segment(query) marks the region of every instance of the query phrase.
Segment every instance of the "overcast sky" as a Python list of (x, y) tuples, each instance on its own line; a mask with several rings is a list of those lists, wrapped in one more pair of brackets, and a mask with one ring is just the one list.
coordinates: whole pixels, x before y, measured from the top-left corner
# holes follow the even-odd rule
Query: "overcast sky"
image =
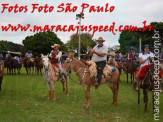
[[(9, 5), (14, 5), (17, 3), (19, 6), (26, 5), (28, 6), (28, 11), (25, 13), (12, 13), (14, 12), (8, 13), (6, 10), (4, 13), (0, 13), (0, 26), (10, 24), (16, 25), (18, 24), (27, 25), (25, 24), (38, 25), (73, 25), (77, 25), (76, 14), (77, 14), (81, 11), (81, 7), (80, 7), (82, 3), (87, 3), (90, 5), (101, 6), (105, 6), (106, 3), (109, 3), (110, 6), (115, 6), (114, 12), (110, 13), (111, 12), (103, 13), (90, 13), (88, 12), (89, 8), (85, 9), (84, 13), (85, 18), (82, 20), (82, 24), (85, 25), (111, 25), (113, 21), (114, 22), (116, 23), (116, 27), (118, 27), (118, 25), (136, 25), (140, 27), (144, 24), (141, 23), (145, 20), (146, 20), (148, 25), (151, 22), (156, 21), (158, 22), (163, 21), (163, 1), (161, 0), (1, 0), (0, 3), (0, 11), (2, 11), (2, 4), (5, 3), (9, 3)], [(10, 31), (6, 32), (2, 32), (0, 28), (0, 40), (6, 40), (21, 44), (23, 39), (27, 36), (30, 35), (34, 35), (34, 33), (32, 32), (12, 32)], [(97, 39), (101, 36), (106, 40), (105, 45), (109, 46), (117, 45), (119, 36), (120, 33), (116, 33), (116, 35), (114, 35), (110, 32), (96, 32), (93, 38), (93, 39)], [(55, 7), (53, 11), (54, 12), (44, 14), (43, 12), (39, 13), (36, 11), (33, 13), (31, 13), (32, 6), (30, 5), (33, 3), (38, 3), (42, 5), (48, 4), (49, 6), (51, 5)], [(62, 3), (72, 3), (72, 7), (74, 5), (78, 6), (78, 8), (76, 12), (72, 13), (63, 13), (65, 12), (58, 13), (56, 12), (57, 8), (57, 6), (61, 4)], [(57, 36), (65, 43), (70, 39), (70, 35), (74, 33), (72, 32), (56, 32)]]

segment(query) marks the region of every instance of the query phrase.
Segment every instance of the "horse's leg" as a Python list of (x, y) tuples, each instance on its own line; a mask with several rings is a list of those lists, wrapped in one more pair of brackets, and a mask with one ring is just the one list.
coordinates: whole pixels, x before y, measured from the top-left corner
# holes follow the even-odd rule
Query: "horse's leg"
[(68, 82), (69, 76), (66, 76), (66, 95), (69, 96), (68, 89)]
[(55, 101), (56, 100), (55, 89), (55, 81), (52, 81), (52, 85), (53, 95), (53, 100)]
[(117, 96), (118, 92), (117, 85), (115, 87), (114, 84), (111, 85), (113, 86), (108, 86), (111, 88), (113, 95), (113, 99), (111, 104), (117, 105)]
[(131, 84), (132, 84), (133, 78), (133, 74), (132, 72), (130, 76), (131, 80)]
[(27, 74), (28, 76), (28, 71), (27, 67), (25, 67)]
[(154, 111), (154, 91), (152, 91), (152, 99), (153, 109), (153, 113)]
[(86, 102), (85, 108), (87, 111), (90, 105), (90, 85), (85, 85), (84, 88), (85, 92)]
[(63, 90), (63, 95), (65, 93), (65, 89), (64, 82), (60, 81), (62, 82)]
[(148, 92), (147, 94), (148, 90), (147, 89), (143, 89), (144, 99), (145, 106), (145, 110), (143, 111), (147, 112), (147, 108), (148, 98)]
[(50, 86), (50, 82), (46, 81), (46, 82), (48, 89), (48, 100), (52, 99), (51, 98), (51, 91)]
[(138, 88), (138, 104), (140, 104), (140, 88)]
[(126, 72), (127, 80), (127, 85), (128, 83), (128, 72)]

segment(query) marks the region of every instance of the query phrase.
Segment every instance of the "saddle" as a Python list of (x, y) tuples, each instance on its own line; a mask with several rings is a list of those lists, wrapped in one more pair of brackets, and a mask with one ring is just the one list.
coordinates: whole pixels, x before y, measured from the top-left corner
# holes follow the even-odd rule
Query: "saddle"
[[(88, 61), (86, 61), (86, 63), (89, 67), (90, 77), (92, 78), (96, 78), (97, 76), (97, 67), (96, 63), (92, 60)], [(106, 65), (103, 70), (103, 74), (102, 78), (107, 77), (111, 77), (111, 75), (113, 67), (109, 66), (111, 65)]]

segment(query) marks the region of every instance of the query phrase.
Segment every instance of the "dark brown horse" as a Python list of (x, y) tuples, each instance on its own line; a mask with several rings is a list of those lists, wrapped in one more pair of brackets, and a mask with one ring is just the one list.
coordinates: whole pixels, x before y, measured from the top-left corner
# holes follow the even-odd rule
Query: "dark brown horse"
[(147, 112), (148, 97), (148, 91), (152, 91), (153, 93), (152, 92), (153, 106), (153, 110), (154, 108), (154, 81), (153, 77), (154, 73), (154, 64), (151, 64), (150, 67), (146, 72), (146, 74), (143, 80), (136, 83), (140, 84), (137, 86), (139, 86), (138, 91), (138, 104), (140, 104), (140, 88), (144, 89), (143, 90), (144, 99), (145, 107), (144, 111)]
[(38, 73), (42, 74), (43, 63), (41, 58), (37, 57), (35, 58), (35, 62), (37, 74), (40, 74)]
[(134, 80), (134, 74), (138, 66), (137, 61), (135, 60), (122, 60), (122, 67), (123, 71), (126, 73), (127, 81), (128, 84), (128, 74), (130, 74), (131, 83), (131, 85)]
[(22, 61), (18, 62), (14, 59), (12, 58), (14, 57), (9, 56), (11, 57), (8, 57), (5, 61), (5, 66), (7, 69), (7, 74), (13, 74), (11, 75), (16, 74), (16, 72), (17, 70), (19, 75), (20, 74), (21, 66), (21, 62)]
[[(94, 82), (90, 76), (90, 71), (89, 73), (88, 65), (84, 64), (83, 62), (79, 60), (74, 57), (74, 53), (69, 53), (68, 57), (65, 61), (63, 67), (63, 68), (67, 73), (72, 69), (74, 70), (76, 74), (79, 78), (80, 79), (80, 83), (84, 88), (85, 92), (86, 102), (85, 109), (87, 110), (89, 108), (90, 104), (90, 89), (91, 85), (93, 85), (92, 83)], [(117, 97), (118, 93), (119, 79), (120, 77), (118, 69), (114, 72), (112, 72), (112, 75), (107, 74), (107, 75), (104, 76), (106, 77), (102, 77), (101, 82), (101, 84), (106, 83), (108, 83), (113, 93), (113, 99), (112, 104), (117, 105)], [(108, 71), (108, 68), (106, 68), (106, 71)]]
[(4, 72), (4, 62), (2, 60), (0, 70), (0, 92), (1, 90), (1, 86), (3, 78)]
[(23, 63), (26, 70), (27, 74), (31, 73), (31, 62), (30, 58), (24, 57), (23, 59)]

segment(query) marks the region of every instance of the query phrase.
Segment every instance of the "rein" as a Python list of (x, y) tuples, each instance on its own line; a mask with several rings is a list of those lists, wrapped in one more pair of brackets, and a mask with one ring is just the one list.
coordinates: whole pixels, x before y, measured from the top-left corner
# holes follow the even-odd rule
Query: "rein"
[[(84, 70), (83, 77), (78, 79), (80, 79), (80, 82), (84, 80), (82, 79), (84, 79), (87, 72), (90, 72), (86, 70), (88, 69), (84, 68)], [(67, 72), (67, 71), (70, 67), (73, 60), (69, 58), (66, 59), (70, 59), (70, 62), (67, 69), (66, 70), (67, 74), (69, 75), (71, 73)], [(84, 67), (80, 67), (75, 73), (76, 74)]]

